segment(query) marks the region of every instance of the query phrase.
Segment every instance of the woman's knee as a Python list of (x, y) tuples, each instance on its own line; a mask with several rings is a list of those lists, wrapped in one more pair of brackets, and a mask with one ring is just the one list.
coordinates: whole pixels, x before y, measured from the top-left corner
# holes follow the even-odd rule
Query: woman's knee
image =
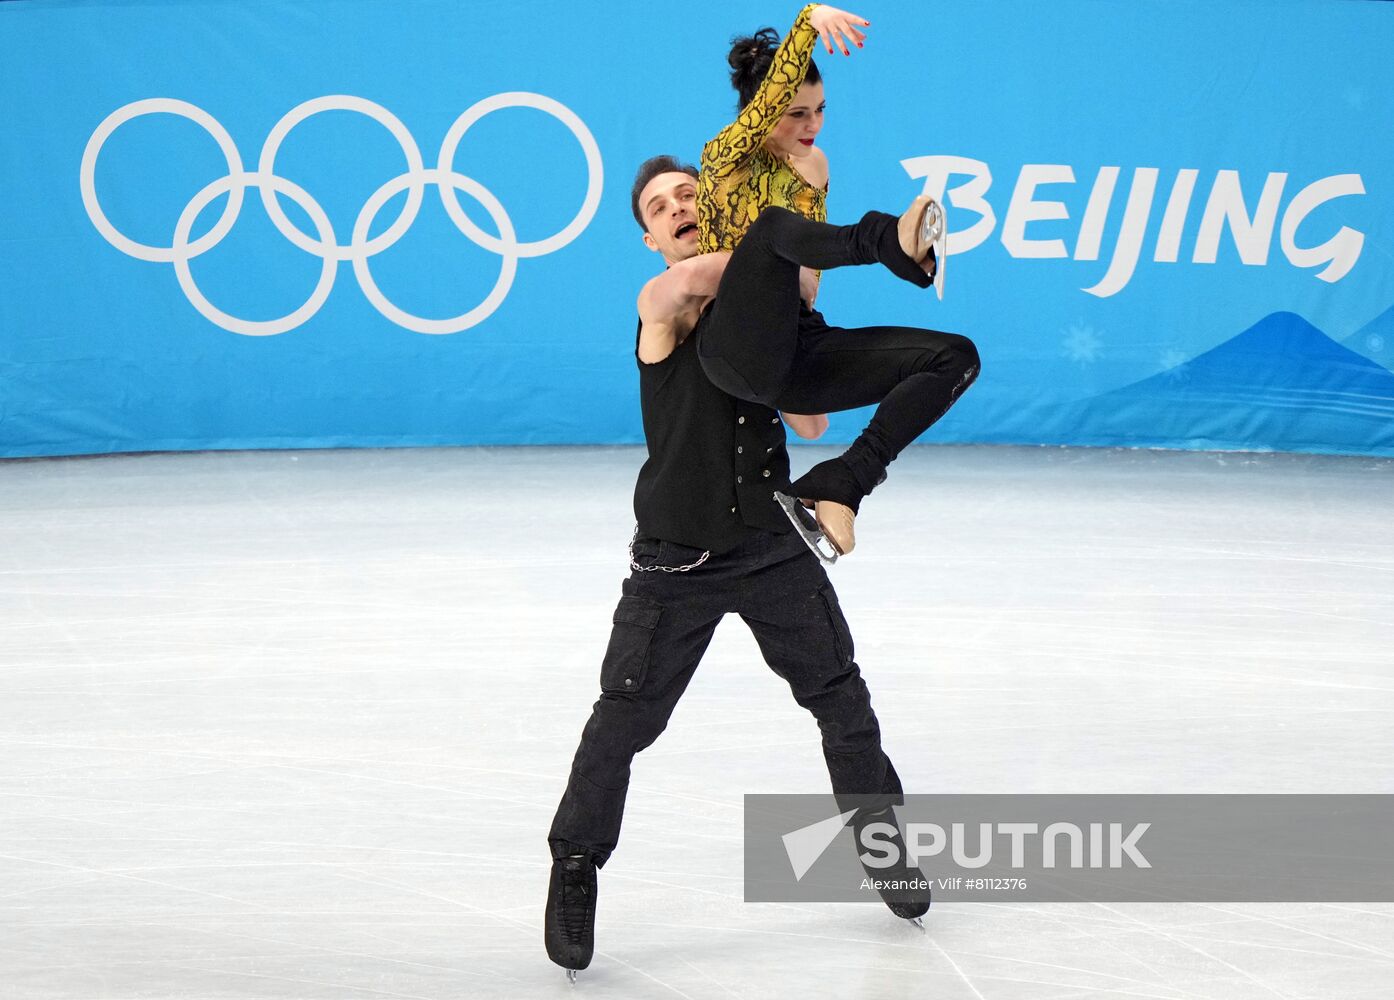
[(981, 369), (980, 355), (973, 341), (964, 336), (953, 334), (945, 335), (945, 352), (948, 369), (959, 374), (959, 383), (965, 388), (976, 379)]
[(962, 335), (952, 335), (953, 349), (964, 368), (971, 368), (976, 370), (980, 368), (980, 355), (973, 341)]
[(981, 361), (975, 344), (969, 338), (959, 335), (926, 330), (922, 332), (922, 338), (915, 351), (907, 353), (903, 377), (921, 373), (931, 373), (937, 376), (951, 376), (970, 384), (980, 370)]

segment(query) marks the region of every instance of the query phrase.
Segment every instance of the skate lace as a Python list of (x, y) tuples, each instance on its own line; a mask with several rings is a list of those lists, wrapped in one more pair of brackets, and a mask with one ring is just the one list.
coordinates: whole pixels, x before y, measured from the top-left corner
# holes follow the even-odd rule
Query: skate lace
[(589, 927), (594, 904), (594, 893), (591, 887), (589, 873), (582, 867), (572, 868), (568, 866), (561, 871), (561, 899), (560, 926), (570, 941), (577, 942), (584, 938)]

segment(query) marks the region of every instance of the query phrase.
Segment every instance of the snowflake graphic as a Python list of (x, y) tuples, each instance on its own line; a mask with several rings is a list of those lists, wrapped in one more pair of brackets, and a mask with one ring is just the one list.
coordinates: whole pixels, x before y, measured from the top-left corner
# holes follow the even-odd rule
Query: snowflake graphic
[(1380, 334), (1369, 334), (1366, 339), (1366, 346), (1370, 353), (1375, 354), (1381, 353), (1385, 347), (1385, 340)]
[(1101, 334), (1083, 322), (1078, 322), (1067, 328), (1063, 342), (1064, 355), (1082, 365), (1088, 365), (1099, 358), (1103, 344)]
[(1170, 348), (1163, 352), (1158, 360), (1164, 372), (1172, 382), (1186, 382), (1190, 376), (1188, 362), (1192, 359), (1184, 352), (1175, 348)]

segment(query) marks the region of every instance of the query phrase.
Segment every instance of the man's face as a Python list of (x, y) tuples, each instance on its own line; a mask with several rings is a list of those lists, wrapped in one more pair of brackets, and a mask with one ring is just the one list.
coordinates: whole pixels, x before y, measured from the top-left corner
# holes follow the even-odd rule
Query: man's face
[(697, 217), (695, 204), (697, 185), (697, 179), (684, 172), (668, 172), (657, 175), (647, 183), (640, 194), (639, 207), (646, 230), (643, 238), (646, 246), (662, 255), (667, 263), (672, 264), (690, 258), (697, 253)]

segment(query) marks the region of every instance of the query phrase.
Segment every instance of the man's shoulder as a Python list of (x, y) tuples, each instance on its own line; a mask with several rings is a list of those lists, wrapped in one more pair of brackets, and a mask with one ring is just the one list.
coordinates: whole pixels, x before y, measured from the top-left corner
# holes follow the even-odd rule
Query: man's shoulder
[(669, 271), (666, 269), (653, 275), (646, 280), (641, 287), (639, 294), (639, 301), (644, 301), (645, 297), (651, 294), (652, 290), (661, 283)]
[(642, 287), (636, 301), (636, 309), (642, 326), (660, 325), (671, 323), (673, 319), (673, 307), (672, 296), (663, 294), (665, 284), (669, 279), (670, 271), (665, 271), (647, 280)]

